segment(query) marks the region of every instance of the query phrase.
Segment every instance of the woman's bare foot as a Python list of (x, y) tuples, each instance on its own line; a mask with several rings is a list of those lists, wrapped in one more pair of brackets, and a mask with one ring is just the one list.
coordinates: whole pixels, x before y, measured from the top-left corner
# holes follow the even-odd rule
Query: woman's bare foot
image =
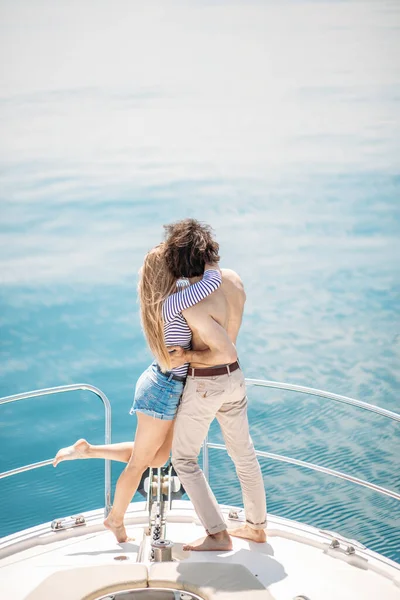
[(57, 454), (53, 461), (53, 466), (56, 467), (59, 462), (66, 460), (71, 460), (88, 458), (89, 448), (90, 450), (90, 444), (84, 439), (80, 439), (71, 446), (60, 449)]
[(228, 529), (229, 536), (237, 537), (241, 538), (260, 543), (264, 543), (267, 539), (266, 533), (264, 529), (252, 529), (249, 525), (245, 524), (245, 525), (239, 527), (235, 529)]
[(122, 543), (133, 540), (135, 538), (128, 538), (124, 524), (124, 523), (120, 524), (115, 521), (110, 514), (104, 521), (104, 526), (113, 532), (118, 542)]
[(232, 550), (232, 541), (226, 530), (216, 534), (210, 535), (195, 541), (191, 544), (187, 544), (183, 546), (183, 550), (186, 551), (190, 550), (195, 551), (227, 551)]

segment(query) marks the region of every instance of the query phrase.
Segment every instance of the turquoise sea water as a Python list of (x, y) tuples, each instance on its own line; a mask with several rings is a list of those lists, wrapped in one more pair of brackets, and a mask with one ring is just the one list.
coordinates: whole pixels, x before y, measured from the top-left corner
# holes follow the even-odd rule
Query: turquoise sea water
[[(400, 96), (399, 53), (400, 11), (397, 2), (224, 2), (161, 3), (139, 8), (124, 1), (99, 4), (95, 15), (90, 3), (38, 3), (34, 12), (28, 3), (3, 2), (0, 36), (8, 64), (3, 64), (0, 88), (0, 150), (1, 396), (31, 389), (87, 381), (103, 390), (112, 401), (114, 442), (133, 438), (136, 419), (128, 415), (136, 379), (151, 359), (141, 334), (136, 296), (137, 273), (145, 252), (162, 238), (162, 224), (192, 215), (213, 225), (221, 248), (222, 265), (239, 271), (247, 289), (247, 304), (238, 349), (246, 376), (290, 382), (325, 389), (399, 411), (400, 326), (399, 322), (400, 140), (397, 102)], [(321, 464), (399, 491), (399, 427), (388, 420), (350, 407), (292, 393), (249, 388), (249, 417), (256, 447)], [(340, 532), (400, 561), (399, 502), (311, 471), (262, 460), (269, 512)], [(54, 456), (58, 448), (82, 437), (101, 444), (104, 422), (100, 401), (85, 391), (0, 407), (1, 471)], [(0, 481), (0, 535), (103, 504), (103, 461), (85, 461), (44, 468)], [(211, 449), (211, 483), (220, 502), (241, 504), (240, 489), (228, 458)], [(212, 427), (210, 440), (221, 441), (218, 427)], [(114, 482), (122, 467), (114, 465)]]

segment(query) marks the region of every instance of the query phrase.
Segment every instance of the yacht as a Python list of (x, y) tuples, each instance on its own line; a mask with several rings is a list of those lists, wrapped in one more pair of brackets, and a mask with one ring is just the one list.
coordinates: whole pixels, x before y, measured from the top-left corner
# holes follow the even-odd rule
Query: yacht
[[(104, 506), (87, 512), (82, 504), (82, 513), (75, 515), (62, 515), (44, 524), (19, 531), (0, 540), (0, 586), (2, 599), (19, 600), (400, 600), (400, 564), (337, 532), (322, 530), (308, 524), (268, 514), (267, 543), (260, 544), (233, 537), (233, 549), (228, 552), (186, 552), (182, 546), (205, 534), (191, 503), (183, 499), (184, 491), (171, 465), (158, 469), (149, 469), (142, 479), (140, 490), (145, 500), (131, 503), (125, 519), (132, 540), (118, 545), (112, 533), (104, 528), (103, 521), (111, 507), (111, 463), (105, 460)], [(399, 422), (400, 414), (354, 399), (316, 389), (284, 383), (247, 378), (247, 385), (285, 390), (317, 396), (327, 401), (345, 403)], [(86, 390), (96, 395), (103, 404), (105, 415), (105, 443), (111, 443), (111, 408), (109, 400), (101, 390), (88, 384), (77, 384), (21, 393), (0, 399), (0, 405), (77, 390)], [(285, 456), (257, 450), (258, 456), (323, 473), (400, 501), (400, 494), (370, 482), (319, 465)], [(239, 527), (244, 521), (243, 508), (236, 506), (220, 505), (229, 528)], [(51, 459), (26, 465), (0, 474), (0, 479), (52, 465)], [(203, 447), (202, 458), (205, 477), (209, 475), (209, 448), (225, 452), (225, 447), (205, 440)]]

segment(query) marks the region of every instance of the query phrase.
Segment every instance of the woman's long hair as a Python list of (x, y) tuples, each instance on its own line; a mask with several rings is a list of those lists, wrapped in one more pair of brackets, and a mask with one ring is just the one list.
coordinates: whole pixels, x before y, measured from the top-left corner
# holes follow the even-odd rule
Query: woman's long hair
[(140, 274), (138, 289), (142, 325), (147, 342), (151, 351), (162, 371), (167, 371), (171, 369), (171, 365), (170, 356), (166, 347), (164, 339), (164, 324), (162, 316), (162, 305), (166, 298), (172, 293), (176, 291), (176, 277), (172, 275), (165, 262), (164, 253), (164, 244), (160, 244), (150, 251), (146, 256)]

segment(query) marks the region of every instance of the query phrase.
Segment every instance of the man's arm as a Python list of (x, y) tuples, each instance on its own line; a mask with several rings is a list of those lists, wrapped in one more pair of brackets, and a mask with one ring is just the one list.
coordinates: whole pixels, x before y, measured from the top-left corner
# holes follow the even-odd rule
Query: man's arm
[(222, 281), (221, 273), (217, 262), (214, 264), (206, 264), (203, 276), (199, 281), (190, 285), (178, 292), (174, 293), (167, 297), (162, 306), (162, 314), (164, 322), (168, 323), (172, 322), (176, 315), (184, 310), (194, 306), (219, 288)]
[(234, 363), (237, 359), (237, 353), (234, 345), (228, 336), (224, 328), (219, 325), (210, 315), (204, 315), (204, 312), (197, 315), (197, 311), (191, 311), (191, 325), (195, 328), (197, 333), (208, 348), (203, 350), (186, 350), (178, 346), (172, 346), (168, 347), (169, 352), (173, 351), (171, 355), (171, 363), (173, 369), (186, 363), (200, 363), (206, 367)]

